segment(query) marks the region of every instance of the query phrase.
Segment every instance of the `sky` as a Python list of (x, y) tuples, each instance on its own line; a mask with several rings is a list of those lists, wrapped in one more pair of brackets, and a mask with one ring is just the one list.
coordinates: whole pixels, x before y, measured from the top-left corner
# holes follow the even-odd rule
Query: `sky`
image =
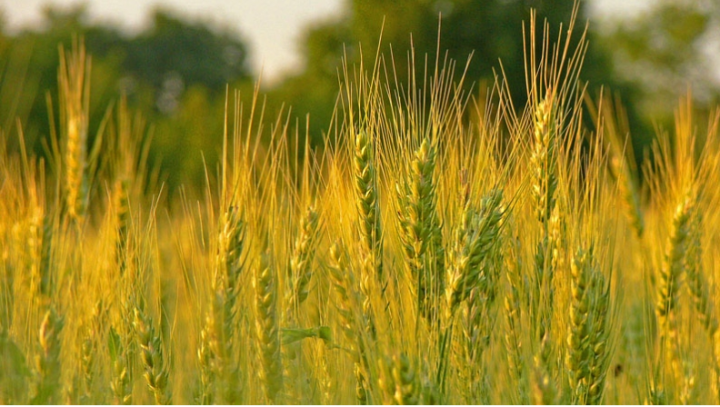
[[(319, 19), (331, 18), (339, 13), (344, 0), (83, 0), (52, 0), (53, 4), (65, 7), (80, 3), (87, 4), (91, 18), (95, 21), (109, 21), (128, 30), (136, 30), (146, 25), (149, 13), (154, 7), (161, 6), (176, 11), (181, 15), (213, 22), (229, 28), (241, 34), (250, 47), (252, 69), (257, 73), (262, 71), (264, 83), (269, 83), (280, 77), (282, 73), (297, 67), (299, 62), (298, 43), (304, 26)], [(48, 4), (48, 0), (0, 0), (0, 8), (4, 13), (9, 30), (40, 23), (43, 5)], [(598, 18), (636, 13), (645, 8), (651, 0), (591, 0), (590, 5)]]

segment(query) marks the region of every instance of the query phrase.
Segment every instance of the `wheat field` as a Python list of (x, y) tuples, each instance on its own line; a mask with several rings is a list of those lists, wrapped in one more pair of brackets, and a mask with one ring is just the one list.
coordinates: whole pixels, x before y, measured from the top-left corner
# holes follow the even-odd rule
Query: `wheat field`
[[(527, 32), (526, 71), (528, 106), (514, 106), (500, 69), (493, 85), (472, 93), (465, 92), (463, 66), (445, 58), (430, 67), (424, 56), (410, 55), (408, 83), (397, 83), (393, 61), (379, 54), (356, 66), (342, 65), (336, 113), (322, 147), (310, 148), (306, 135), (294, 130), (287, 115), (266, 118), (258, 89), (246, 105), (238, 93), (228, 92), (221, 161), (207, 166), (206, 189), (168, 194), (147, 159), (152, 127), (119, 96), (99, 128), (89, 128), (90, 60), (80, 41), (59, 55), (59, 100), (51, 100), (53, 132), (46, 139), (47, 155), (41, 158), (26, 152), (21, 122), (0, 140), (0, 403), (69, 404), (708, 404), (720, 403), (720, 333), (715, 299), (718, 288), (720, 153), (717, 111), (706, 124), (695, 117), (689, 97), (678, 102), (674, 129), (659, 132), (654, 149), (642, 165), (636, 166), (622, 107), (607, 96), (589, 96), (580, 78), (586, 37), (569, 38), (570, 27), (549, 27), (531, 20)], [(21, 148), (8, 151), (10, 140)]]

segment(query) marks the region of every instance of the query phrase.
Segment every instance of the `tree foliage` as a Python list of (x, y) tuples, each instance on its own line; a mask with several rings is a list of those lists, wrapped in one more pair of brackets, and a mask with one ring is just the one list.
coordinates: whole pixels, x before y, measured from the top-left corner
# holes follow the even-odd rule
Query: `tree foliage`
[[(58, 46), (69, 47), (74, 38), (81, 37), (92, 60), (89, 143), (93, 142), (107, 109), (121, 92), (127, 97), (131, 108), (142, 112), (157, 130), (150, 160), (162, 163), (162, 170), (171, 186), (175, 185), (186, 170), (192, 172), (191, 180), (202, 183), (202, 169), (190, 164), (199, 161), (196, 153), (203, 151), (212, 159), (222, 134), (222, 107), (227, 84), (236, 85), (250, 80), (247, 46), (239, 34), (228, 30), (221, 30), (209, 23), (183, 19), (166, 10), (154, 10), (149, 26), (131, 35), (110, 24), (89, 22), (85, 5), (63, 9), (46, 6), (41, 27), (27, 28), (13, 35), (0, 34), (0, 50), (3, 56), (0, 68), (7, 71), (0, 98), (4, 106), (16, 106), (0, 119), (4, 129), (8, 129), (18, 116), (25, 125), (26, 139), (38, 154), (43, 152), (41, 141), (51, 133), (45, 94), (49, 89), (57, 89)], [(188, 118), (193, 115), (210, 111), (221, 113)], [(52, 102), (57, 104), (57, 96), (51, 93)]]

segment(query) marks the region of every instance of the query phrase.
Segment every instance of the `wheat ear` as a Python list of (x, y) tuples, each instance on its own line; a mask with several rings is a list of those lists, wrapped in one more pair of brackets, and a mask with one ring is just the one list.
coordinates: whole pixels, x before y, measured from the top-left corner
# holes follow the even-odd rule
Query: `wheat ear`
[(586, 396), (588, 389), (589, 373), (587, 364), (590, 356), (590, 314), (591, 302), (589, 286), (591, 281), (592, 254), (579, 248), (572, 260), (570, 268), (571, 272), (571, 284), (570, 327), (567, 339), (567, 353), (566, 364), (573, 402), (584, 404), (586, 400)]
[(677, 206), (674, 213), (664, 261), (661, 269), (658, 287), (658, 299), (656, 307), (656, 311), (661, 330), (661, 335), (670, 336), (674, 335), (673, 318), (673, 312), (677, 299), (687, 248), (688, 230), (692, 209), (692, 202), (686, 197)]
[(87, 404), (91, 402), (93, 395), (93, 379), (95, 372), (95, 358), (97, 350), (96, 339), (98, 331), (93, 327), (95, 320), (83, 328), (83, 338), (81, 346), (81, 367), (84, 393), (83, 394), (81, 400), (83, 404)]
[(233, 334), (235, 311), (237, 296), (238, 283), (243, 267), (242, 256), (244, 247), (245, 225), (236, 206), (230, 206), (224, 213), (221, 229), (218, 240), (219, 246), (217, 260), (217, 266), (219, 270), (215, 284), (215, 288), (223, 297), (223, 331), (226, 341), (231, 341)]
[(587, 400), (588, 404), (598, 405), (602, 402), (607, 372), (610, 360), (610, 351), (612, 347), (610, 344), (610, 324), (609, 320), (610, 314), (610, 293), (604, 275), (596, 268), (594, 268), (590, 290), (594, 303), (592, 309), (592, 318), (590, 328), (590, 334), (588, 368), (588, 389)]
[(268, 401), (275, 403), (277, 399), (278, 393), (283, 386), (283, 373), (281, 357), (281, 346), (279, 332), (277, 302), (277, 279), (268, 254), (263, 254), (254, 272), (254, 284), (256, 292), (256, 330), (262, 358), (262, 368), (260, 372), (264, 394)]
[(415, 280), (418, 309), (424, 316), (429, 317), (432, 313), (432, 304), (444, 290), (444, 250), (442, 246), (442, 237), (440, 220), (436, 208), (436, 194), (434, 182), (434, 177), (436, 153), (428, 139), (424, 139), (421, 145), (415, 152), (410, 167), (409, 177), (404, 187), (396, 186), (399, 199), (399, 214), (401, 237), (405, 259), (406, 267)]
[(417, 374), (406, 354), (402, 353), (391, 358), (383, 357), (379, 361), (381, 376), (378, 380), (380, 389), (384, 391), (385, 404), (406, 405), (415, 405), (419, 404), (420, 391)]
[(718, 323), (713, 302), (709, 292), (708, 285), (702, 267), (702, 255), (701, 234), (702, 216), (699, 211), (695, 211), (692, 221), (689, 224), (689, 238), (687, 248), (687, 252), (684, 265), (687, 279), (688, 287), (692, 296), (695, 309), (703, 327), (712, 337), (718, 329)]
[(295, 283), (293, 288), (290, 292), (290, 297), (286, 304), (295, 309), (307, 299), (309, 294), (309, 284), (313, 275), (311, 266), (315, 253), (315, 245), (317, 241), (317, 237), (319, 220), (319, 215), (314, 205), (310, 205), (307, 209), (302, 218), (300, 224), (300, 231), (296, 241), (290, 263), (291, 272), (293, 276)]
[(118, 334), (116, 330), (111, 326), (108, 339), (111, 362), (111, 375), (110, 386), (113, 397), (113, 403), (117, 405), (127, 405), (132, 404), (132, 394), (130, 368), (130, 356), (131, 336)]
[(215, 334), (218, 330), (216, 322), (211, 310), (206, 316), (204, 325), (200, 333), (200, 340), (197, 352), (198, 360), (200, 367), (200, 387), (197, 402), (203, 405), (212, 405), (215, 399), (215, 382), (217, 377), (216, 373), (219, 369), (218, 368), (217, 354), (219, 353), (219, 341)]
[(557, 389), (556, 384), (550, 371), (550, 367), (552, 352), (551, 339), (549, 331), (546, 331), (541, 338), (539, 349), (533, 358), (531, 388), (531, 400), (533, 404), (539, 404), (548, 405), (557, 403)]
[(466, 300), (472, 291), (477, 288), (483, 291), (487, 288), (489, 278), (482, 266), (492, 251), (493, 245), (497, 243), (502, 217), (502, 190), (497, 189), (492, 191), (484, 198), (479, 211), (468, 205), (463, 212), (461, 223), (455, 233), (455, 246), (451, 256), (451, 264), (448, 275), (448, 284), (446, 290), (447, 308), (452, 316), (462, 301)]
[(360, 404), (368, 404), (369, 400), (368, 385), (366, 372), (367, 366), (363, 336), (357, 332), (367, 332), (367, 324), (358, 322), (355, 317), (355, 305), (357, 301), (354, 294), (352, 276), (348, 271), (347, 261), (344, 246), (340, 240), (330, 246), (330, 263), (328, 269), (334, 292), (337, 298), (335, 302), (339, 317), (341, 330), (351, 345), (351, 353), (354, 363), (354, 373), (356, 380), (356, 398)]
[(67, 212), (71, 219), (77, 220), (83, 217), (84, 206), (83, 202), (84, 198), (83, 188), (86, 156), (86, 145), (88, 125), (88, 119), (87, 106), (89, 93), (88, 86), (89, 69), (90, 65), (86, 57), (84, 45), (76, 43), (70, 56), (67, 60), (64, 52), (61, 48), (60, 57), (60, 67), (58, 79), (64, 131), (66, 136), (66, 141), (64, 150), (65, 200)]
[(237, 206), (231, 205), (223, 212), (218, 239), (218, 252), (216, 262), (216, 275), (214, 285), (213, 301), (211, 305), (211, 314), (206, 319), (206, 354), (202, 356), (201, 362), (209, 357), (213, 360), (214, 375), (222, 380), (223, 396), (223, 403), (234, 404), (239, 402), (239, 368), (233, 359), (235, 342), (236, 314), (236, 307), (238, 292), (238, 282), (243, 270), (243, 253), (245, 241), (245, 225)]
[[(299, 319), (300, 305), (308, 298), (309, 294), (310, 281), (313, 275), (312, 264), (315, 254), (318, 230), (319, 217), (314, 205), (310, 205), (301, 218), (299, 232), (294, 245), (292, 256), (290, 260), (290, 274), (291, 288), (286, 291), (285, 304), (285, 311), (283, 319), (284, 326), (291, 329), (297, 326)], [(299, 400), (300, 396), (296, 388), (299, 382), (298, 375), (302, 363), (300, 359), (302, 352), (302, 346), (301, 341), (290, 343), (283, 342), (282, 354), (285, 379), (284, 383), (286, 387), (285, 392), (286, 396), (294, 400)]]
[(383, 265), (382, 261), (383, 251), (383, 238), (381, 226), (379, 199), (379, 193), (374, 154), (374, 144), (365, 130), (356, 134), (354, 164), (355, 190), (357, 194), (357, 206), (359, 214), (359, 227), (362, 244), (367, 253), (369, 265), (376, 273), (378, 281), (383, 281)]
[(554, 122), (554, 108), (551, 97), (539, 102), (533, 115), (533, 143), (530, 164), (532, 171), (532, 193), (535, 203), (536, 215), (541, 222), (545, 223), (549, 218), (555, 203), (555, 191), (557, 187), (557, 178), (555, 172), (557, 157), (558, 134)]
[(138, 305), (134, 310), (133, 327), (135, 331), (141, 353), (141, 358), (145, 371), (144, 376), (148, 386), (153, 394), (155, 403), (159, 405), (171, 404), (171, 396), (168, 386), (169, 371), (167, 362), (164, 356), (162, 338), (157, 334), (151, 318), (142, 310), (142, 306)]
[(713, 349), (713, 360), (712, 365), (714, 378), (712, 386), (717, 401), (720, 401), (720, 358), (720, 334), (719, 323), (712, 298), (710, 294), (709, 285), (703, 271), (702, 254), (702, 215), (699, 211), (695, 211), (689, 226), (689, 241), (685, 261), (685, 271), (687, 279), (687, 284), (692, 297), (695, 310), (701, 324), (707, 333)]

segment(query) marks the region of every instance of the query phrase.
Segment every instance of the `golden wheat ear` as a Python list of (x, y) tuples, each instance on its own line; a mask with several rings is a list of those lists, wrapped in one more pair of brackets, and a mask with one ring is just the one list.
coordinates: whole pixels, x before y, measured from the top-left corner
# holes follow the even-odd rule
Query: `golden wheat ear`
[(63, 156), (60, 161), (63, 165), (65, 206), (67, 215), (74, 220), (82, 220), (85, 211), (87, 190), (87, 182), (86, 173), (88, 123), (89, 117), (90, 58), (86, 55), (84, 44), (82, 40), (75, 39), (71, 52), (67, 57), (64, 50), (60, 47), (60, 67), (58, 75), (61, 134), (64, 138), (63, 149)]
[(281, 344), (279, 334), (279, 326), (277, 304), (277, 285), (275, 271), (272, 265), (268, 254), (263, 254), (254, 272), (254, 285), (256, 293), (256, 331), (262, 357), (262, 368), (260, 372), (264, 395), (269, 402), (275, 403), (283, 386), (283, 373), (281, 355)]

